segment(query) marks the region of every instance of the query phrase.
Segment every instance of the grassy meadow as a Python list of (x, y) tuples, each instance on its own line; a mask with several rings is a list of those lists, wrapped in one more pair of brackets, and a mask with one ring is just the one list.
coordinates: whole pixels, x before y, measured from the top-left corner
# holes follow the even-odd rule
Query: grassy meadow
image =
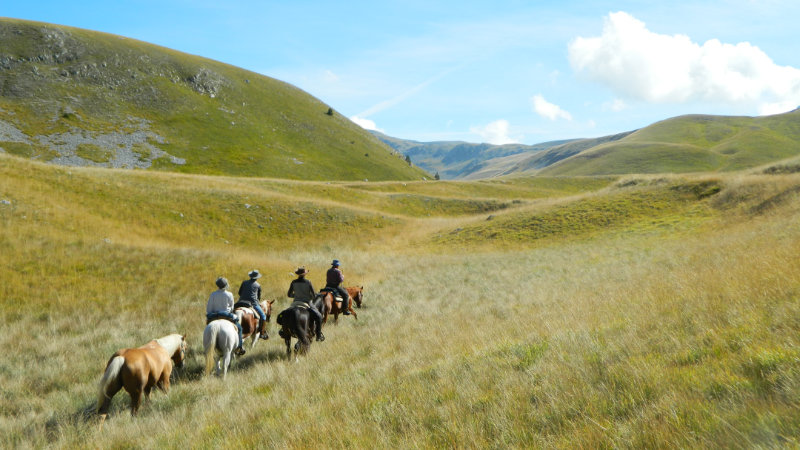
[[(0, 447), (164, 447), (399, 448), (793, 447), (800, 445), (800, 176), (787, 170), (713, 174), (600, 178), (507, 179), (472, 183), (439, 182), (325, 183), (58, 167), (0, 154), (0, 345), (7, 350), (0, 363)], [(330, 259), (342, 259), (347, 284), (365, 286), (364, 308), (325, 327), (326, 338), (296, 363), (287, 361), (273, 321), (271, 337), (234, 362), (226, 380), (203, 376), (202, 335), (205, 303), (216, 276), (227, 276), (235, 290), (251, 268), (261, 269), (263, 290), (278, 311), (290, 304), (285, 295), (294, 268), (305, 264), (315, 285), (321, 288)], [(99, 378), (111, 353), (175, 332), (186, 333), (190, 348), (186, 368), (175, 373), (169, 396), (155, 391), (135, 419), (128, 414), (129, 396), (118, 393), (102, 430), (93, 415)]]

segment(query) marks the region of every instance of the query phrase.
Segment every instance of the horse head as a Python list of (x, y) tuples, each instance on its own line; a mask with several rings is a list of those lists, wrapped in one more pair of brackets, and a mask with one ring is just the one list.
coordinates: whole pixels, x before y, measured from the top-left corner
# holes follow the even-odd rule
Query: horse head
[(271, 312), (273, 303), (277, 300), (267, 301), (269, 300), (262, 300), (260, 304), (265, 314), (267, 322), (269, 322), (271, 317)]
[(184, 366), (184, 361), (186, 357), (187, 345), (185, 339), (185, 335), (181, 335), (181, 340), (180, 344), (175, 352), (171, 357), (173, 362), (176, 367), (181, 368)]
[(363, 299), (363, 286), (358, 287), (352, 287), (348, 288), (351, 297), (358, 308), (361, 308)]

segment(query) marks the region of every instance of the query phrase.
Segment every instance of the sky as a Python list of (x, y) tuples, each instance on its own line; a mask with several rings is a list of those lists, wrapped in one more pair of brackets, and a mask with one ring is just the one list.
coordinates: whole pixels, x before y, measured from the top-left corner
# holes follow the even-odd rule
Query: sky
[(210, 58), (291, 83), (323, 101), (364, 128), (377, 130), (394, 137), (419, 141), (454, 141), (531, 144), (564, 139), (596, 137), (634, 130), (683, 113), (756, 116), (785, 112), (800, 106), (800, 4), (797, 0), (547, 1), (496, 0), (488, 1), (389, 1), (223, 0), (9, 1), (0, 2), (0, 16), (59, 24), (111, 33)]

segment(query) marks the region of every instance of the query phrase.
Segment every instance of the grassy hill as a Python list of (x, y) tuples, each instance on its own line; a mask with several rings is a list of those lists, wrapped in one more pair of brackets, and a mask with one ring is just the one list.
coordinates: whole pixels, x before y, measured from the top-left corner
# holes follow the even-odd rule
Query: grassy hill
[(399, 152), (410, 156), (413, 162), (431, 172), (438, 172), (446, 179), (476, 180), (506, 175), (580, 176), (615, 175), (646, 173), (673, 173), (733, 171), (760, 166), (800, 155), (800, 110), (788, 113), (761, 117), (739, 117), (696, 115), (682, 116), (662, 121), (639, 130), (595, 138), (548, 142), (531, 146), (513, 144), (502, 146), (456, 142), (440, 142), (422, 143), (377, 135)]
[(314, 180), (412, 180), (431, 176), (420, 169), (407, 165), (401, 156), (364, 130), (308, 94), (284, 82), (218, 62), (118, 36), (61, 26), (10, 19), (0, 19), (0, 148), (9, 153), (58, 164), (151, 169), (200, 174), (220, 174)]
[(695, 115), (676, 117), (646, 127), (616, 141), (596, 146), (542, 169), (540, 173), (544, 175), (585, 175), (643, 173), (674, 173), (716, 171), (732, 171), (759, 166), (795, 156), (800, 155), (800, 109), (786, 114), (758, 117), (738, 117)]
[[(800, 175), (796, 161), (752, 172), (670, 176), (507, 178), (478, 182), (318, 182), (56, 166), (0, 153), (0, 347), (10, 350), (0, 360), (0, 447), (312, 447), (517, 447), (791, 447), (800, 444), (800, 260), (796, 254), (800, 244)], [(295, 267), (305, 265), (318, 288), (331, 258), (342, 259), (347, 284), (365, 285), (365, 300), (357, 321), (347, 317), (324, 329), (327, 338), (297, 363), (287, 361), (273, 322), (270, 338), (235, 361), (226, 381), (203, 376), (202, 339), (204, 305), (217, 276), (227, 276), (235, 289), (251, 268), (261, 269), (263, 291), (279, 311), (290, 304), (285, 295)], [(135, 346), (176, 331), (186, 334), (190, 349), (186, 367), (175, 375), (169, 395), (155, 392), (135, 419), (128, 416), (128, 395), (118, 394), (102, 430), (93, 414), (97, 383), (107, 359), (116, 349)]]

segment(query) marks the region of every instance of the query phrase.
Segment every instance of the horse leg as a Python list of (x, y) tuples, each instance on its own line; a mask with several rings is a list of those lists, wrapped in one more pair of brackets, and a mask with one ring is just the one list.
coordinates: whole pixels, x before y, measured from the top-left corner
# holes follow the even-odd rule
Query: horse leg
[(162, 373), (160, 379), (156, 385), (160, 390), (166, 394), (168, 394), (170, 387), (170, 381), (171, 371), (168, 366)]
[(126, 388), (131, 398), (131, 415), (136, 416), (141, 403), (143, 394), (143, 390), (141, 386), (134, 387), (130, 391)]
[(224, 361), (222, 361), (223, 373), (223, 379), (226, 377), (229, 366), (230, 365), (232, 352), (230, 351), (226, 351), (224, 355)]
[(111, 383), (108, 387), (103, 394), (104, 398), (98, 407), (97, 411), (101, 418), (101, 426), (106, 417), (108, 409), (110, 405), (112, 399), (116, 394), (123, 387), (121, 382), (117, 379), (115, 382)]

